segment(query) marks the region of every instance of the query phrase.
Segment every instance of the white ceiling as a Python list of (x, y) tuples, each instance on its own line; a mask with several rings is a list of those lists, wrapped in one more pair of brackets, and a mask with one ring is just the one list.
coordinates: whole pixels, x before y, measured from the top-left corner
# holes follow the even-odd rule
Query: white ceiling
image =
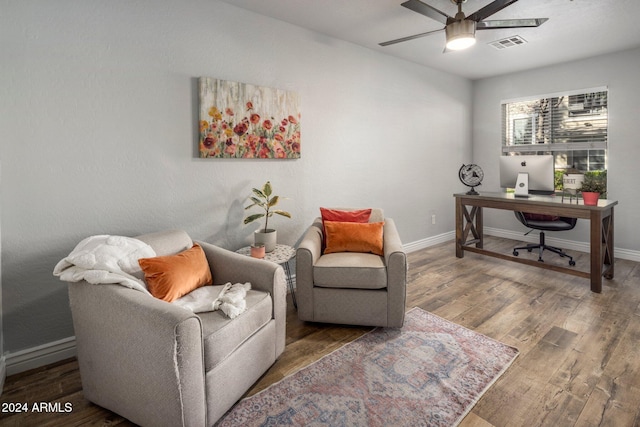
[[(427, 17), (400, 6), (403, 0), (222, 0), (227, 3), (330, 36), (357, 44), (383, 53), (471, 79), (477, 79), (579, 59), (640, 46), (640, 0), (520, 0), (487, 19), (550, 18), (538, 28), (502, 29), (477, 31), (477, 44), (465, 51), (443, 53), (445, 34), (440, 32), (421, 38), (381, 48), (378, 43), (428, 31), (440, 29), (443, 25)], [(528, 43), (499, 51), (487, 43), (515, 35), (522, 36)], [(422, 0), (451, 16), (455, 15), (457, 8), (450, 0)], [(463, 10), (468, 16), (493, 0), (468, 0), (463, 6)]]

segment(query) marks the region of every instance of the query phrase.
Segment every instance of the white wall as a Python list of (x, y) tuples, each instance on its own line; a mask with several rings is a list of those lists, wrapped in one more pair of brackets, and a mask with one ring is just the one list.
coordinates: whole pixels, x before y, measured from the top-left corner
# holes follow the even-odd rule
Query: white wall
[[(0, 125), (3, 197), (2, 244), (5, 350), (12, 353), (73, 336), (66, 286), (51, 275), (52, 269), (84, 237), (95, 234), (135, 234), (173, 227), (183, 228), (193, 236), (234, 250), (248, 243), (255, 227), (242, 226), (243, 206), (251, 188), (271, 179), (277, 193), (290, 198), (281, 205), (295, 216), (292, 220), (276, 218), (281, 243), (295, 244), (322, 206), (378, 206), (395, 219), (405, 244), (453, 231), (453, 193), (461, 190), (456, 175), (461, 163), (471, 161), (471, 82), (409, 63), (211, 0), (170, 1), (0, 0)], [(286, 161), (236, 160), (203, 160), (197, 158), (197, 79), (201, 75), (297, 91), (300, 95), (302, 114), (302, 159)], [(431, 212), (437, 214), (437, 225), (431, 225)]]
[[(481, 80), (474, 82), (473, 133), (473, 160), (484, 168), (485, 176), (482, 191), (500, 191), (499, 185), (498, 162), (501, 146), (500, 104), (502, 100), (580, 89), (607, 86), (609, 90), (608, 198), (618, 200), (619, 204), (615, 209), (615, 246), (630, 251), (639, 251), (638, 226), (640, 219), (640, 199), (636, 196), (638, 192), (640, 148), (638, 141), (639, 126), (638, 121), (640, 90), (638, 75), (640, 68), (640, 48), (584, 60)], [(510, 212), (494, 211), (484, 216), (485, 226), (511, 230), (524, 230)], [(579, 221), (575, 230), (568, 232), (553, 233), (564, 239), (589, 243), (588, 221)]]

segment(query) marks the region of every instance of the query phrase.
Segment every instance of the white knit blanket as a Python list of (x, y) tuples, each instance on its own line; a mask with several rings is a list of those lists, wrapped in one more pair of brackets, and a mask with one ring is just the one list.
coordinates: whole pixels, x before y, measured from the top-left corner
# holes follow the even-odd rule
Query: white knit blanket
[(53, 274), (65, 282), (79, 282), (83, 280), (91, 284), (117, 284), (149, 294), (143, 279), (143, 273), (138, 263), (139, 258), (155, 257), (156, 253), (149, 245), (137, 239), (123, 236), (97, 235), (88, 237), (81, 241), (68, 256), (64, 258), (55, 266)]
[(208, 286), (203, 286), (176, 300), (172, 303), (197, 313), (220, 310), (230, 318), (234, 318), (246, 310), (246, 297), (247, 291), (251, 289), (251, 284), (247, 282), (246, 284), (237, 283), (232, 285), (230, 282), (224, 285)]
[[(83, 280), (91, 284), (117, 284), (146, 293), (150, 295), (143, 278), (144, 276), (137, 259), (155, 257), (156, 253), (149, 245), (137, 239), (123, 236), (97, 235), (82, 240), (67, 257), (63, 258), (54, 268), (53, 274), (65, 282), (79, 282)], [(219, 310), (223, 311), (228, 317), (233, 318), (242, 313), (246, 308), (246, 292), (251, 289), (250, 283), (234, 284), (228, 283), (224, 285), (201, 287), (174, 301), (173, 303), (196, 313)]]

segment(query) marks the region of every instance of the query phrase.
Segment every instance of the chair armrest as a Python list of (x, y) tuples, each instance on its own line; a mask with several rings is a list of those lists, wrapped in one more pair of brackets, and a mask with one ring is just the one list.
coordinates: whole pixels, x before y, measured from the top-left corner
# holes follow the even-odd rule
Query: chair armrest
[(313, 268), (322, 254), (322, 224), (318, 218), (306, 231), (300, 243), (296, 252), (296, 297), (298, 305), (298, 317), (303, 320), (313, 320)]
[(407, 257), (394, 221), (390, 218), (385, 218), (384, 233), (384, 251), (385, 263), (387, 267), (388, 301), (389, 312), (388, 316), (389, 320), (389, 326), (396, 327), (402, 326), (404, 318), (406, 301), (406, 292), (407, 272), (408, 266), (407, 261)]
[(206, 242), (196, 241), (202, 247), (210, 266), (215, 284), (251, 282), (253, 289), (260, 290), (274, 294), (274, 275), (278, 266), (277, 264), (254, 258), (225, 249)]
[(389, 265), (390, 260), (394, 254), (401, 254), (406, 256), (405, 251), (403, 246), (398, 232), (393, 219), (389, 218), (385, 218), (385, 222), (383, 230), (383, 240), (384, 238), (383, 246), (385, 261), (386, 264)]
[(211, 269), (214, 283), (218, 284), (233, 283), (243, 283), (250, 282), (252, 289), (267, 292), (272, 296), (273, 304), (272, 318), (276, 321), (277, 336), (276, 349), (276, 357), (280, 355), (284, 349), (286, 338), (286, 296), (287, 290), (284, 270), (280, 265), (267, 261), (236, 253), (206, 242), (198, 241), (197, 243), (202, 247)]
[(203, 425), (206, 421), (206, 404), (202, 339), (202, 330), (199, 318), (192, 312), (155, 298), (147, 294), (118, 285), (96, 285), (81, 282), (69, 284), (69, 294), (84, 395), (91, 401), (114, 411), (139, 424), (158, 425)]

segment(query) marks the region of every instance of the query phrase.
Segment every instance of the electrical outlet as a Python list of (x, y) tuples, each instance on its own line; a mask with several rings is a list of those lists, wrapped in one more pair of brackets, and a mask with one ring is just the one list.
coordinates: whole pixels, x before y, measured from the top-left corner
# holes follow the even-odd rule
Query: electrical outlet
[(437, 224), (436, 223), (436, 214), (432, 214), (431, 219), (432, 226), (433, 225)]

